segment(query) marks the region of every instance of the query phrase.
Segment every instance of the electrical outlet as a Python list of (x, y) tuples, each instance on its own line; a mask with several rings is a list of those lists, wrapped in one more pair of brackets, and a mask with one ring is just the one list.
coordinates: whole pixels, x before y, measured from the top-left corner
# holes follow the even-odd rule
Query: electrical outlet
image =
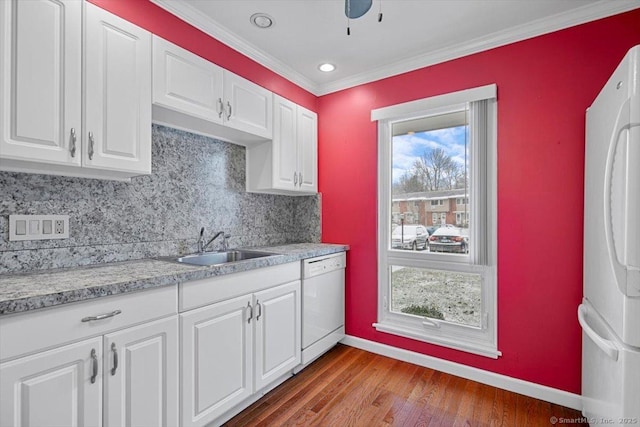
[(9, 241), (32, 240), (65, 239), (69, 238), (69, 215), (9, 215)]

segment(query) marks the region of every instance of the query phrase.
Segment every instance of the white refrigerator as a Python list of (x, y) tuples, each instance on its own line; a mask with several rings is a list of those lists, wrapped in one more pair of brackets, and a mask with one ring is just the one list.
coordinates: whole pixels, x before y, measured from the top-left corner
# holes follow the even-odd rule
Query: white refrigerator
[(578, 310), (578, 319), (582, 329), (582, 384), (583, 414), (592, 425), (640, 425), (640, 44), (628, 52), (586, 113), (585, 201), (584, 232), (584, 299)]

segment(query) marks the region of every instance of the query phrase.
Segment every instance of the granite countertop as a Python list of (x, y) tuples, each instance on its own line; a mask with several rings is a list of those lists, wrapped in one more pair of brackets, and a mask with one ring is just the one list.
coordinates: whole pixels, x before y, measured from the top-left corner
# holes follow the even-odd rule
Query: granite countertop
[(252, 259), (216, 266), (196, 266), (155, 259), (147, 259), (74, 268), (68, 268), (0, 276), (0, 315), (17, 313), (56, 305), (163, 286), (175, 285), (184, 282), (298, 261), (302, 259), (344, 251), (349, 249), (348, 245), (305, 243), (278, 246), (250, 248), (277, 254), (269, 257)]

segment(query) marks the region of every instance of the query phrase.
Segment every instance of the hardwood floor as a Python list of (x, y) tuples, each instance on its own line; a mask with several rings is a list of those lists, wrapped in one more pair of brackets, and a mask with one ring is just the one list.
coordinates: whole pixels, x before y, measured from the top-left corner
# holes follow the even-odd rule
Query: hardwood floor
[(224, 425), (229, 427), (236, 426), (421, 426), (552, 426), (552, 417), (558, 418), (557, 425), (588, 425), (567, 421), (581, 418), (581, 412), (433, 370), (371, 353), (348, 346), (338, 345), (304, 370), (275, 389)]

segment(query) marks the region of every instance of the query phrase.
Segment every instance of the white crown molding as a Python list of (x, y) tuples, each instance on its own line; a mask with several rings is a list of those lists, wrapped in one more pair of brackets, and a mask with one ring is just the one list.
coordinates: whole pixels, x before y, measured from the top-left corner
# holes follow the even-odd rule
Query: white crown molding
[(582, 411), (582, 396), (550, 387), (492, 372), (430, 356), (347, 335), (340, 343), (381, 355), (432, 369), (516, 393)]
[(315, 83), (293, 69), (281, 61), (263, 52), (247, 41), (237, 36), (215, 21), (206, 17), (200, 12), (188, 4), (180, 0), (149, 0), (153, 3), (169, 12), (189, 24), (216, 39), (226, 45), (267, 68), (317, 96), (318, 87)]
[(547, 18), (541, 19), (503, 31), (500, 31), (472, 41), (449, 46), (435, 51), (405, 59), (373, 70), (324, 84), (319, 86), (316, 96), (321, 96), (341, 90), (444, 62), (545, 34), (635, 9), (640, 7), (640, 0), (603, 0)]
[(497, 32), (470, 42), (453, 45), (428, 53), (404, 59), (382, 67), (323, 84), (315, 83), (281, 61), (260, 50), (250, 43), (232, 33), (218, 23), (206, 17), (182, 0), (150, 0), (155, 4), (228, 46), (315, 95), (320, 96), (447, 61), (574, 26), (639, 8), (640, 0), (603, 0), (546, 18), (541, 19), (503, 31)]

